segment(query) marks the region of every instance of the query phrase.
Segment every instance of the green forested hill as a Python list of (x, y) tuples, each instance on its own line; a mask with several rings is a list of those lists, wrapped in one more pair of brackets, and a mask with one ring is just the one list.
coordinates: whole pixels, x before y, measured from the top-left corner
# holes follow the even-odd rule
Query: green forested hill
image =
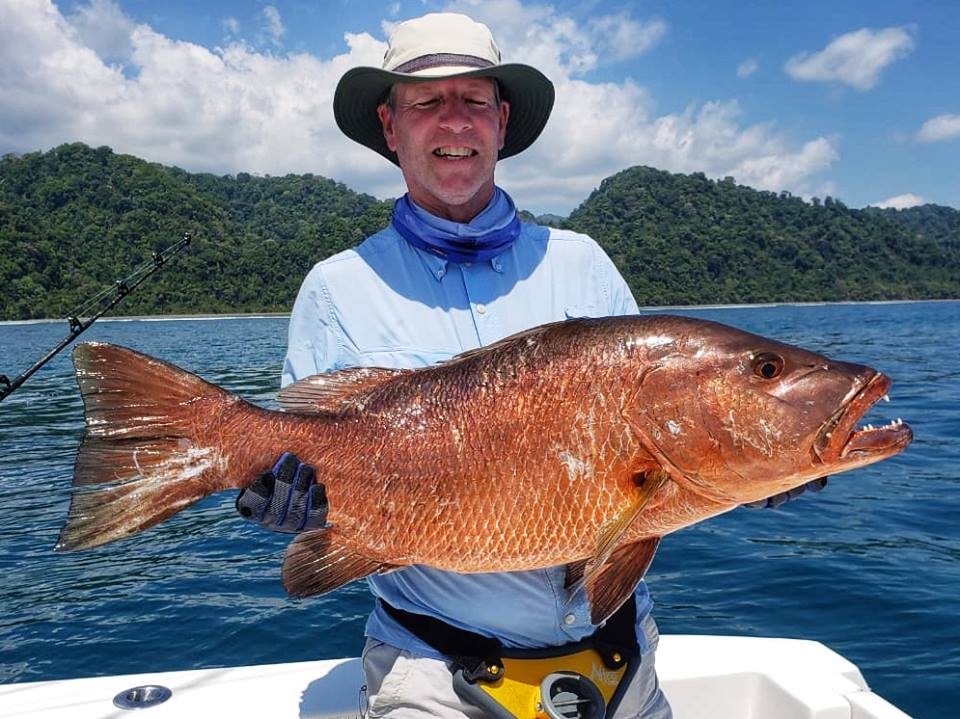
[(809, 203), (785, 193), (764, 192), (736, 185), (731, 178), (713, 182), (701, 174), (679, 175), (639, 166), (610, 177), (568, 218), (567, 227), (590, 234), (602, 243), (629, 280), (640, 305), (960, 297), (960, 246), (947, 230), (960, 228), (954, 209), (929, 206), (908, 211), (853, 210), (830, 198)]
[[(190, 173), (80, 144), (68, 144), (47, 152), (2, 158), (0, 171), (0, 319), (65, 316), (76, 305), (123, 276), (190, 230), (195, 244), (123, 302), (118, 311), (129, 314), (289, 310), (303, 276), (314, 262), (353, 244), (389, 222), (390, 205), (318, 176), (253, 177), (245, 173), (223, 177)], [(960, 297), (960, 211), (930, 205), (909, 210), (851, 210), (831, 199), (810, 204), (784, 193), (759, 192), (727, 180), (712, 181), (700, 174), (678, 175), (638, 166), (607, 179), (566, 221), (568, 227), (591, 234), (604, 245), (628, 279), (641, 304), (665, 304), (941, 297)]]
[(912, 232), (927, 237), (955, 256), (960, 252), (960, 210), (949, 207), (930, 204), (900, 210), (890, 209), (867, 208), (866, 212), (880, 216), (902, 225)]
[(184, 231), (193, 232), (194, 244), (122, 302), (118, 311), (129, 314), (253, 311), (288, 311), (306, 271), (318, 260), (350, 246), (389, 221), (390, 205), (329, 180), (311, 175), (261, 178), (242, 174), (232, 178), (190, 173), (113, 153), (109, 148), (71, 144), (43, 153), (4, 157), (0, 168), (0, 319), (65, 316), (73, 307), (148, 260), (153, 252), (176, 242)]

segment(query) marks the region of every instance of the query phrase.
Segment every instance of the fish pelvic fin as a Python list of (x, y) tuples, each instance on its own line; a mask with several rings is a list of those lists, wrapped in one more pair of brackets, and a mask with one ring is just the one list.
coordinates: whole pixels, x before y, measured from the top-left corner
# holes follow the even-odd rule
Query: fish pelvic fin
[(282, 576), (284, 587), (290, 596), (303, 597), (319, 595), (332, 591), (353, 581), (375, 574), (391, 571), (400, 567), (360, 555), (345, 545), (334, 528), (312, 530), (299, 535), (289, 546), (283, 563)]
[(630, 597), (650, 566), (660, 541), (659, 536), (624, 545), (615, 550), (605, 564), (587, 583), (587, 592), (591, 614), (591, 623), (598, 625), (608, 618)]
[(587, 565), (591, 560), (585, 559), (566, 564), (565, 577), (565, 581), (564, 588), (572, 592), (584, 585), (584, 576)]
[(95, 547), (139, 532), (158, 523), (212, 493), (233, 485), (221, 478), (230, 476), (221, 448), (197, 436), (231, 413), (249, 405), (231, 394), (175, 366), (122, 347), (100, 343), (80, 343), (73, 351), (75, 373), (86, 410), (86, 430), (74, 464), (74, 487), (68, 517), (55, 548), (61, 552)]
[(409, 373), (413, 370), (370, 367), (356, 367), (323, 374), (312, 375), (282, 388), (277, 397), (278, 402), (284, 410), (307, 414), (340, 413), (352, 410), (362, 410), (369, 394), (391, 380)]

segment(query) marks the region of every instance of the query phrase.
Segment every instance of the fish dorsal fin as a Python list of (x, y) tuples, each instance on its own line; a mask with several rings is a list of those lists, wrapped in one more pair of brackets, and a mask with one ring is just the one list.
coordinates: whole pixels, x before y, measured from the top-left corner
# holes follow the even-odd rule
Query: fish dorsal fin
[(576, 589), (584, 585), (590, 585), (595, 577), (604, 567), (650, 499), (669, 480), (669, 475), (661, 470), (655, 470), (637, 476), (639, 489), (629, 505), (604, 525), (599, 532), (596, 552), (593, 558), (587, 561), (584, 566), (574, 568), (581, 575), (577, 580), (571, 573), (571, 567), (568, 566), (567, 575), (568, 588)]
[(587, 583), (587, 595), (589, 600), (591, 613), (591, 623), (597, 625), (609, 618), (631, 595), (651, 564), (660, 540), (659, 536), (624, 545), (615, 550), (600, 570), (596, 572)]
[(503, 348), (510, 347), (515, 345), (528, 346), (535, 343), (544, 336), (549, 334), (552, 329), (564, 324), (581, 323), (588, 321), (583, 319), (568, 319), (535, 326), (508, 336), (492, 343), (463, 351), (436, 365), (440, 366), (458, 363), (463, 360), (467, 360), (481, 354), (492, 354)]
[(342, 544), (339, 536), (334, 529), (319, 529), (300, 534), (289, 546), (283, 562), (282, 577), (285, 589), (292, 597), (305, 597), (323, 594), (334, 590), (346, 584), (373, 574), (389, 572), (398, 566), (362, 556)]
[(356, 367), (323, 374), (313, 375), (298, 381), (280, 390), (277, 398), (280, 405), (287, 411), (312, 414), (337, 413), (352, 409), (362, 409), (365, 397), (375, 389), (400, 376), (407, 374), (412, 370), (371, 367)]

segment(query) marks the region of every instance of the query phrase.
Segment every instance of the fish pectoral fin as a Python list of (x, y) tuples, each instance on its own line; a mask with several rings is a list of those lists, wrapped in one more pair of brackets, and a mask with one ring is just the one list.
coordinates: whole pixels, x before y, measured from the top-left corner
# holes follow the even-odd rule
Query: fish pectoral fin
[(283, 584), (289, 595), (295, 597), (304, 597), (324, 594), (351, 582), (373, 574), (388, 572), (397, 569), (397, 565), (386, 563), (360, 555), (344, 545), (334, 529), (319, 529), (300, 534), (289, 546), (284, 559), (282, 574)]
[(356, 367), (328, 373), (309, 376), (281, 389), (277, 397), (278, 403), (287, 411), (312, 414), (337, 413), (362, 405), (365, 396), (385, 383), (408, 373), (412, 370), (369, 367)]
[(660, 541), (659, 536), (625, 545), (614, 551), (609, 560), (586, 584), (591, 611), (591, 622), (598, 625), (608, 618), (630, 597), (650, 566)]
[[(571, 583), (567, 587), (589, 585), (595, 577), (605, 566), (626, 535), (629, 529), (651, 498), (669, 479), (669, 475), (661, 469), (636, 475), (638, 491), (628, 506), (603, 526), (599, 533), (595, 557), (587, 561), (582, 570), (582, 576), (578, 582)], [(572, 578), (568, 567), (567, 582)]]

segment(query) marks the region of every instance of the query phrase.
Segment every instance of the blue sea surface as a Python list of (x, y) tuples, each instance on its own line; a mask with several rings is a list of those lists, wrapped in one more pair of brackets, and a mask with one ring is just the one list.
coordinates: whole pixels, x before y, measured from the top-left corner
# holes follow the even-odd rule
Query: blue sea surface
[[(806, 495), (776, 510), (739, 509), (666, 537), (648, 576), (661, 632), (797, 637), (822, 641), (857, 664), (873, 689), (915, 717), (960, 716), (960, 501), (960, 330), (960, 302), (691, 309), (672, 312), (717, 320), (843, 359), (876, 367), (894, 379), (890, 404), (881, 403), (866, 418), (877, 425), (899, 416), (913, 426), (916, 439), (904, 455), (832, 478), (823, 493)], [(280, 565), (289, 537), (261, 530), (236, 517), (233, 492), (215, 495), (139, 536), (87, 552), (56, 554), (52, 550), (67, 512), (74, 457), (83, 428), (82, 406), (66, 351), (0, 405), (0, 683), (292, 661), (358, 655), (371, 599), (362, 581), (318, 599), (287, 599), (280, 583)], [(83, 338), (126, 345), (184, 367), (263, 406), (273, 408), (286, 338), (286, 318), (99, 321)], [(0, 372), (15, 377), (67, 333), (66, 324), (37, 323), (0, 325)]]

